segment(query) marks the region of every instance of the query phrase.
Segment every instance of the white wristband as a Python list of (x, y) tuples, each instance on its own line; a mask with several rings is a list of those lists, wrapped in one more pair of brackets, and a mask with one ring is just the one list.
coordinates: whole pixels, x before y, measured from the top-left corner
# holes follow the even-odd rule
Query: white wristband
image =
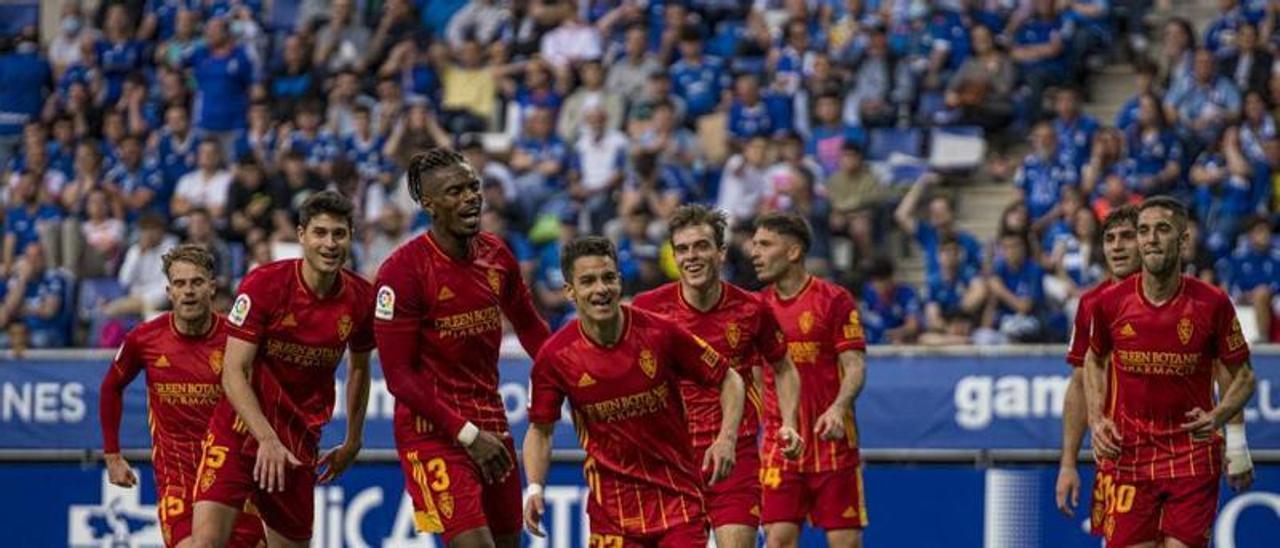
[(543, 484), (534, 483), (530, 483), (526, 489), (524, 497), (526, 500), (530, 497), (535, 496), (542, 495), (544, 488)]
[(465, 447), (469, 447), (479, 435), (480, 431), (473, 423), (467, 422), (459, 432), (457, 436), (457, 441)]
[(1227, 471), (1228, 475), (1233, 476), (1245, 473), (1253, 469), (1253, 465), (1247, 445), (1244, 424), (1227, 424), (1226, 429), (1226, 447)]

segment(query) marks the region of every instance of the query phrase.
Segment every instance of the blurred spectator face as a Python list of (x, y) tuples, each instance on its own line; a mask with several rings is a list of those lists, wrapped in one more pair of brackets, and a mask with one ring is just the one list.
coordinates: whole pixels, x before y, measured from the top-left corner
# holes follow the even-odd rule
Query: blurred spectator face
[(1205, 49), (1196, 51), (1193, 62), (1193, 72), (1197, 81), (1203, 84), (1207, 84), (1213, 81), (1216, 74), (1216, 70), (1215, 61), (1212, 53)]
[(76, 149), (74, 161), (74, 166), (77, 176), (96, 177), (100, 168), (100, 160), (99, 153), (93, 144), (86, 142), (78, 145)]
[(219, 168), (221, 161), (221, 152), (220, 147), (216, 142), (206, 141), (199, 145), (197, 157), (197, 164), (200, 169), (206, 171), (215, 171)]
[(42, 274), (46, 269), (45, 259), (42, 246), (34, 242), (27, 246), (23, 255), (25, 262), (29, 265), (31, 273), (35, 276)]
[(261, 129), (265, 129), (269, 127), (271, 119), (270, 113), (268, 108), (265, 104), (257, 103), (253, 103), (248, 112), (248, 120), (251, 127)]
[(1103, 250), (1109, 271), (1115, 276), (1124, 277), (1136, 271), (1141, 267), (1139, 250), (1137, 240), (1136, 227), (1131, 223), (1119, 223), (1112, 226), (1103, 236)]
[(994, 47), (994, 42), (991, 31), (986, 27), (982, 25), (975, 25), (970, 32), (971, 36), (971, 46), (975, 55), (983, 55), (989, 53)]
[(334, 0), (331, 5), (331, 19), (335, 22), (347, 22), (351, 15), (352, 11), (352, 4), (350, 0)]
[(130, 137), (122, 141), (119, 150), (120, 159), (123, 164), (132, 168), (140, 165), (142, 157), (142, 149), (141, 142), (136, 138)]
[(1045, 156), (1053, 154), (1057, 149), (1057, 144), (1056, 135), (1052, 127), (1046, 123), (1042, 123), (1036, 125), (1032, 133), (1032, 142), (1033, 146), (1038, 153)]
[(826, 53), (818, 52), (813, 55), (812, 79), (816, 81), (825, 81), (830, 79), (832, 68), (830, 58)]
[(656, 129), (661, 132), (666, 132), (675, 126), (675, 114), (672, 107), (667, 103), (660, 103), (655, 108), (653, 112), (653, 122)]
[[(1188, 217), (1186, 236), (1179, 250), (1179, 254), (1183, 261), (1188, 263), (1194, 260), (1200, 240), (1200, 226), (1194, 217)], [(1136, 229), (1134, 239), (1135, 243), (1134, 252), (1136, 265), (1132, 271), (1135, 271), (1142, 266), (1141, 259), (1141, 247), (1137, 244)]]
[(171, 106), (165, 113), (166, 126), (170, 132), (180, 135), (185, 135), (189, 129), (189, 123), (187, 111), (184, 107), (178, 106)]
[(843, 172), (851, 174), (855, 173), (862, 169), (864, 160), (862, 153), (856, 149), (845, 148), (842, 153), (840, 160), (840, 167)]
[(793, 19), (787, 26), (788, 40), (788, 45), (798, 51), (803, 52), (807, 50), (809, 43), (808, 30), (805, 21), (802, 19), (797, 20)]
[(1104, 198), (1113, 203), (1121, 203), (1128, 197), (1128, 189), (1124, 180), (1119, 174), (1113, 174), (1107, 176), (1104, 183), (1103, 192)]
[(1256, 250), (1265, 252), (1271, 248), (1271, 229), (1268, 223), (1260, 222), (1253, 225), (1248, 232), (1248, 239), (1251, 247)]
[(28, 149), (39, 148), (44, 145), (48, 138), (48, 131), (44, 124), (37, 122), (32, 122), (24, 126), (23, 131), (23, 141), (24, 147)]
[(285, 157), (282, 168), (285, 176), (290, 182), (300, 182), (305, 181), (307, 173), (305, 159), (300, 156), (294, 155), (290, 155)]
[(188, 237), (189, 241), (198, 242), (206, 242), (210, 240), (213, 233), (213, 226), (208, 212), (203, 210), (197, 210), (188, 216)]
[(27, 167), (26, 172), (36, 174), (42, 176), (44, 171), (47, 167), (48, 159), (48, 153), (44, 146), (40, 146), (27, 149)]
[(1064, 89), (1058, 93), (1055, 99), (1055, 107), (1058, 117), (1066, 119), (1073, 119), (1079, 114), (1079, 103), (1077, 94), (1074, 90)]
[(841, 106), (838, 97), (824, 95), (819, 97), (815, 107), (815, 113), (818, 121), (823, 124), (835, 124), (840, 122), (841, 112)]
[(929, 220), (933, 227), (938, 228), (948, 227), (954, 221), (954, 213), (948, 201), (942, 197), (935, 197), (930, 202), (928, 208), (928, 214)]
[(1006, 261), (1011, 267), (1016, 268), (1021, 267), (1026, 259), (1027, 251), (1027, 247), (1025, 239), (1021, 235), (1013, 234), (1007, 234), (1001, 238), (1000, 243)]
[(104, 29), (109, 33), (118, 33), (123, 34), (127, 33), (129, 21), (128, 20), (128, 14), (126, 8), (123, 4), (113, 4), (108, 9), (104, 25)]
[(1153, 96), (1149, 95), (1143, 95), (1139, 97), (1138, 110), (1138, 119), (1140, 124), (1145, 127), (1153, 127), (1157, 126), (1160, 120), (1159, 104), (1155, 101)]
[(358, 78), (353, 72), (343, 72), (338, 75), (335, 87), (335, 93), (340, 97), (345, 99), (354, 97), (359, 92)]
[(180, 72), (172, 70), (162, 70), (160, 79), (162, 94), (167, 102), (176, 102), (186, 95), (187, 91), (185, 82)]
[(353, 118), (356, 134), (362, 136), (367, 136), (371, 134), (371, 114), (366, 110), (358, 110), (353, 113)]
[(287, 65), (296, 67), (304, 65), (305, 59), (304, 45), (300, 36), (292, 35), (285, 40), (282, 56), (283, 60)]
[(320, 127), (321, 119), (320, 114), (310, 108), (304, 108), (299, 111), (297, 117), (298, 126), (303, 130), (310, 133), (315, 131)]
[(458, 61), (465, 67), (476, 67), (480, 66), (483, 60), (483, 52), (479, 43), (470, 39), (463, 42), (458, 50)]
[(653, 99), (662, 99), (669, 98), (671, 93), (671, 83), (668, 77), (662, 73), (656, 73), (651, 75), (646, 84), (648, 96)]
[(377, 85), (377, 93), (380, 100), (388, 102), (398, 102), (401, 98), (401, 88), (398, 82), (391, 78), (386, 78), (379, 81)]
[(1055, 12), (1054, 0), (1034, 0), (1033, 4), (1033, 8), (1036, 15), (1043, 18), (1052, 18)]
[(39, 182), (35, 173), (29, 170), (20, 175), (16, 183), (14, 190), (14, 196), (19, 204), (32, 205), (36, 204), (39, 196)]
[(607, 120), (607, 116), (604, 110), (600, 107), (596, 106), (588, 109), (584, 114), (584, 120), (591, 131), (595, 136), (600, 136), (605, 133)]
[(1218, 8), (1221, 12), (1226, 12), (1236, 7), (1237, 3), (1237, 0), (1218, 0), (1217, 4)]
[(1083, 199), (1078, 187), (1068, 185), (1063, 187), (1060, 196), (1060, 203), (1064, 217), (1069, 218), (1082, 208), (1083, 204)]
[(598, 89), (602, 87), (604, 83), (605, 75), (604, 71), (600, 63), (592, 61), (584, 64), (581, 69), (580, 74), (583, 86), (588, 89)]
[(74, 82), (68, 87), (67, 94), (67, 110), (74, 111), (81, 109), (89, 103), (89, 94), (88, 89), (82, 82)]
[(540, 62), (531, 62), (526, 66), (525, 77), (525, 82), (528, 87), (532, 89), (542, 89), (547, 87), (550, 82), (550, 75), (545, 66)]
[(99, 189), (95, 189), (88, 194), (86, 201), (86, 212), (90, 220), (97, 221), (101, 221), (107, 218), (108, 212), (108, 202), (106, 193)]
[(1119, 130), (1112, 128), (1105, 128), (1097, 133), (1093, 146), (1100, 150), (1103, 158), (1112, 161), (1119, 160), (1123, 153), (1122, 148), (1123, 144)]
[(255, 163), (238, 165), (236, 169), (236, 174), (238, 182), (245, 188), (251, 190), (255, 190), (261, 186), (264, 176), (262, 169), (259, 165)]
[(749, 165), (756, 167), (760, 167), (764, 165), (767, 159), (767, 140), (760, 138), (753, 138), (747, 142), (743, 150), (743, 157)]
[(956, 241), (949, 240), (940, 244), (938, 248), (938, 259), (940, 268), (946, 272), (957, 272), (960, 264), (960, 247)]
[(184, 39), (188, 39), (195, 36), (197, 27), (199, 20), (199, 14), (194, 10), (180, 9), (176, 17), (175, 30), (175, 35)]
[(426, 105), (419, 104), (411, 107), (408, 112), (408, 128), (416, 130), (425, 130), (429, 124), (430, 114)]
[(118, 142), (125, 135), (126, 131), (123, 115), (117, 111), (109, 111), (103, 115), (103, 126), (102, 131), (104, 139), (111, 143)]
[(679, 44), (679, 48), (682, 58), (692, 60), (699, 59), (703, 48), (701, 40), (681, 40)]
[(1097, 231), (1098, 226), (1097, 220), (1092, 211), (1086, 208), (1077, 208), (1071, 218), (1073, 219), (1073, 231), (1081, 240), (1086, 241), (1092, 240)]
[(1258, 37), (1258, 30), (1251, 24), (1243, 24), (1238, 28), (1236, 36), (1236, 48), (1242, 51), (1252, 51), (1257, 47)]
[(625, 37), (625, 49), (627, 56), (635, 58), (640, 58), (646, 53), (647, 47), (647, 37), (643, 28), (635, 27), (628, 30)]
[(57, 118), (53, 124), (53, 135), (54, 139), (65, 146), (71, 146), (76, 140), (75, 135), (74, 126), (71, 120), (67, 118)]
[(161, 243), (164, 235), (164, 229), (162, 224), (156, 225), (146, 224), (148, 225), (140, 225), (139, 240), (139, 245), (144, 248), (148, 249), (153, 248)]
[[(714, 228), (707, 224), (699, 224), (684, 227), (673, 233), (671, 239), (675, 261), (680, 271), (681, 282), (696, 288), (707, 288), (718, 281), (724, 259), (724, 247), (716, 244)], [(641, 227), (642, 234), (645, 229)]]
[(793, 163), (799, 163), (804, 157), (803, 143), (793, 135), (781, 140), (778, 150), (779, 160), (784, 162)]
[(530, 113), (527, 122), (528, 131), (530, 136), (537, 139), (544, 139), (551, 135), (552, 126), (553, 124), (550, 110), (543, 108), (534, 108)]
[(1029, 223), (1028, 211), (1024, 202), (1015, 202), (1005, 209), (1001, 221), (1001, 228), (1006, 231), (1022, 232), (1028, 229)]
[(1267, 112), (1266, 105), (1261, 94), (1255, 91), (1247, 94), (1245, 98), (1244, 107), (1245, 118), (1250, 122), (1256, 124), (1261, 124), (1266, 116)]
[(759, 88), (759, 84), (755, 77), (748, 75), (741, 75), (735, 83), (735, 92), (740, 101), (749, 106), (757, 104), (760, 98)]

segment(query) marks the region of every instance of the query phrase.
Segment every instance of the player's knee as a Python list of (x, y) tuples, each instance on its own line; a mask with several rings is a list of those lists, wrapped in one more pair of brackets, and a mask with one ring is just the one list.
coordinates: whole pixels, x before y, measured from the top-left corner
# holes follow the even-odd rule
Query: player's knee
[(189, 548), (220, 548), (215, 539), (208, 535), (203, 535), (198, 532), (196, 532), (182, 543), (179, 544), (180, 547)]
[(797, 527), (781, 526), (766, 527), (766, 546), (769, 548), (796, 548), (798, 544), (799, 531)]
[[(487, 527), (482, 527), (463, 532), (454, 537), (449, 544), (450, 548), (498, 548), (493, 536)], [(503, 546), (515, 546), (518, 544), (505, 544)]]

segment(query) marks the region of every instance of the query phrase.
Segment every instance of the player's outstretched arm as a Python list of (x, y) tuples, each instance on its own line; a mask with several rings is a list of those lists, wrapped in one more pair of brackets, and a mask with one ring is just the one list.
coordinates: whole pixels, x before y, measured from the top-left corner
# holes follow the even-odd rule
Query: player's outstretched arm
[(120, 454), (119, 433), (123, 411), (123, 394), (126, 388), (143, 369), (143, 362), (136, 358), (131, 340), (127, 339), (106, 373), (100, 388), (99, 415), (103, 440), (104, 459), (107, 465), (109, 480), (112, 484), (124, 487), (131, 487), (137, 484), (137, 479), (126, 459)]
[(1096, 456), (1104, 458), (1114, 458), (1119, 455), (1120, 436), (1113, 422), (1104, 414), (1103, 409), (1107, 387), (1107, 362), (1090, 349), (1086, 355), (1083, 367), (1084, 389), (1086, 416), (1093, 434), (1093, 446)]
[(865, 352), (861, 350), (846, 350), (839, 353), (838, 358), (838, 365), (842, 370), (841, 384), (837, 395), (832, 403), (815, 422), (814, 434), (820, 439), (835, 440), (842, 438), (845, 434), (845, 418), (865, 384), (866, 371)]
[(326, 483), (339, 477), (354, 461), (362, 446), (363, 432), (370, 387), (370, 352), (352, 352), (349, 358), (346, 392), (347, 418), (346, 436), (342, 444), (325, 454), (319, 464), (325, 469), (318, 478), (320, 482)]
[(797, 414), (800, 386), (800, 381), (797, 370), (788, 356), (784, 355), (783, 358), (773, 363), (774, 377), (777, 396), (782, 422), (779, 433), (779, 438), (784, 442), (783, 455), (788, 458), (795, 458), (799, 456), (803, 448), (803, 439), (797, 431)]
[(549, 423), (531, 423), (523, 442), (522, 454), (528, 487), (526, 493), (523, 512), (525, 528), (534, 536), (545, 537), (545, 533), (540, 523), (545, 510), (543, 492), (551, 459), (552, 441), (555, 425), (554, 421)]
[(712, 485), (729, 476), (735, 463), (738, 428), (742, 417), (745, 395), (745, 384), (740, 375), (731, 368), (726, 368), (725, 375), (721, 382), (719, 389), (722, 418), (719, 432), (715, 441), (704, 455), (702, 468), (704, 472), (711, 471), (712, 477), (708, 484)]
[(249, 375), (258, 345), (230, 335), (227, 340), (221, 379), (225, 395), (237, 414), (257, 441), (259, 445), (253, 476), (259, 487), (269, 492), (284, 490), (285, 469), (287, 465), (297, 466), (302, 462), (284, 446), (263, 413), (260, 404), (249, 383)]
[(1079, 504), (1080, 479), (1077, 469), (1077, 462), (1087, 424), (1087, 414), (1085, 410), (1085, 399), (1081, 368), (1073, 368), (1064, 399), (1063, 410), (1063, 437), (1059, 471), (1056, 487), (1056, 501), (1058, 509), (1068, 517), (1073, 516), (1075, 507)]

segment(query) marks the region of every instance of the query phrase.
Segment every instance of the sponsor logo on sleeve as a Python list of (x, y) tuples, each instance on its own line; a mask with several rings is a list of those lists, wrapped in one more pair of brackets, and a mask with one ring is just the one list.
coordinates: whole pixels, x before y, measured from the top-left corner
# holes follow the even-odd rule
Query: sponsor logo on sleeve
[(236, 299), (228, 316), (228, 321), (234, 325), (242, 327), (251, 309), (251, 300), (248, 295), (241, 293)]
[(384, 285), (380, 287), (377, 293), (376, 299), (375, 318), (382, 320), (392, 320), (394, 316), (395, 300), (396, 298), (394, 290), (389, 286)]

